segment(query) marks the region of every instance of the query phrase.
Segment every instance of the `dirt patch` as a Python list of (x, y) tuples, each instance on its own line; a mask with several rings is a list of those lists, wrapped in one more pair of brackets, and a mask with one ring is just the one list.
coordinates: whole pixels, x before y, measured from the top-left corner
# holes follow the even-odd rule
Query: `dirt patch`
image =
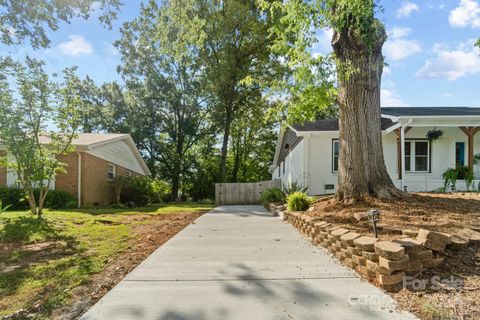
[(88, 283), (76, 288), (72, 293), (72, 304), (57, 310), (52, 314), (52, 319), (70, 320), (79, 318), (86, 311), (139, 264), (155, 250), (203, 214), (202, 212), (194, 212), (192, 213), (178, 213), (152, 216), (148, 215), (125, 216), (125, 222), (141, 222), (141, 224), (136, 225), (133, 231), (134, 237), (131, 241), (127, 251), (113, 259), (111, 259), (100, 273), (93, 276)]
[[(358, 222), (354, 217), (354, 213), (367, 211), (372, 209), (381, 210), (381, 224), (392, 230), (385, 232), (380, 231), (379, 238), (391, 240), (401, 238), (400, 230), (424, 228), (435, 231), (454, 232), (465, 227), (480, 230), (480, 193), (454, 193), (446, 194), (424, 193), (416, 193), (405, 199), (386, 201), (368, 197), (360, 200), (353, 204), (345, 204), (334, 201), (333, 197), (327, 197), (319, 200), (307, 214), (311, 216), (320, 217), (325, 221), (340, 224), (351, 230), (364, 234), (372, 235), (372, 226), (367, 222)], [(424, 271), (409, 280), (415, 280), (416, 287), (410, 287), (392, 295), (398, 302), (401, 308), (408, 310), (415, 314), (422, 319), (480, 319), (480, 243), (470, 245), (467, 249), (459, 251), (445, 251), (445, 262), (436, 268)]]
[(6, 262), (0, 263), (0, 273), (6, 273), (38, 264), (70, 254), (71, 254), (72, 250), (65, 241), (50, 241), (46, 242), (42, 242), (28, 245), (23, 245), (16, 243), (0, 244), (0, 260), (7, 260)]

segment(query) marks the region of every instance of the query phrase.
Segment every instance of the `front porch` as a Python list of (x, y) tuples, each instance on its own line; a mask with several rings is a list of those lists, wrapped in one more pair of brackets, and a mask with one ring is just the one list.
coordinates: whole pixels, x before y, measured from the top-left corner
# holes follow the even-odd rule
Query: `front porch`
[[(438, 190), (444, 186), (442, 174), (448, 169), (467, 166), (475, 171), (474, 190), (478, 188), (480, 173), (480, 165), (475, 163), (475, 155), (480, 153), (480, 139), (475, 139), (475, 135), (480, 131), (480, 119), (476, 116), (462, 116), (414, 117), (406, 118), (402, 117), (388, 116), (397, 124), (386, 130), (384, 148), (395, 144), (396, 150), (385, 150), (386, 163), (393, 181), (398, 188), (408, 191), (423, 192)], [(427, 133), (431, 130), (438, 130), (442, 132), (441, 137), (436, 140), (428, 140)], [(467, 191), (467, 185), (463, 179), (457, 179), (456, 189), (460, 191)], [(391, 164), (396, 164), (394, 170)], [(396, 159), (390, 158), (394, 154)]]

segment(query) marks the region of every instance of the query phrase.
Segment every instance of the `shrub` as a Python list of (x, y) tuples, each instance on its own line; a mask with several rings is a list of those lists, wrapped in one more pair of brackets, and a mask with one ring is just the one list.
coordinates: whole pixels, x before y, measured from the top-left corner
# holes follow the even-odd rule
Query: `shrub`
[(153, 179), (148, 177), (142, 176), (138, 176), (136, 177), (131, 177), (125, 180), (125, 184), (122, 189), (120, 198), (122, 203), (128, 203), (133, 202), (137, 206), (144, 206), (150, 203), (156, 203), (161, 202), (167, 199), (170, 193), (170, 189), (169, 185), (165, 182), (157, 179)]
[(444, 182), (444, 190), (447, 191), (449, 190), (447, 189), (451, 189), (451, 191), (455, 191), (456, 189), (456, 183), (458, 176), (458, 172), (456, 169), (450, 168), (446, 170), (445, 170), (442, 175)]
[[(57, 210), (60, 209), (71, 209), (76, 208), (77, 204), (76, 198), (69, 193), (65, 191), (61, 190), (49, 190), (45, 199), (44, 207)], [(22, 189), (10, 187), (5, 188), (0, 188), (0, 201), (5, 205), (11, 205), (9, 210), (25, 210), (29, 209), (28, 201), (26, 199), (25, 193)], [(35, 196), (38, 197), (38, 189), (35, 193)]]
[(77, 207), (77, 202), (76, 198), (66, 191), (60, 190), (49, 190), (46, 197), (44, 207), (57, 210), (60, 209), (72, 209)]
[(461, 166), (454, 169), (450, 168), (444, 171), (442, 175), (444, 181), (444, 185), (443, 189), (448, 192), (449, 188), (452, 191), (456, 191), (456, 182), (458, 179), (462, 179), (465, 181), (467, 190), (468, 191), (472, 188), (474, 188), (473, 184), (475, 178), (473, 170), (467, 166)]
[(278, 203), (283, 204), (285, 199), (283, 191), (279, 188), (269, 188), (264, 190), (261, 194), (261, 199), (262, 203), (266, 204), (269, 203)]
[(291, 194), (296, 192), (300, 192), (305, 193), (308, 189), (308, 187), (303, 185), (303, 184), (297, 182), (293, 182), (289, 184), (288, 187), (283, 187), (284, 198)]
[(2, 187), (0, 190), (0, 199), (4, 205), (10, 205), (10, 210), (25, 210), (29, 208), (28, 202), (26, 200), (24, 191), (22, 189), (10, 187)]
[(287, 200), (287, 206), (290, 211), (306, 211), (313, 201), (311, 197), (309, 197), (306, 193), (298, 191), (288, 195)]
[(467, 191), (470, 191), (470, 188), (474, 189), (474, 185), (473, 187), (475, 177), (474, 172), (472, 169), (468, 168), (468, 170), (464, 172), (464, 178), (463, 178), (466, 184)]
[(158, 202), (166, 201), (165, 202), (169, 200), (171, 191), (170, 185), (166, 182), (162, 180), (156, 179), (151, 179), (151, 194), (149, 195), (151, 198), (151, 202), (156, 203), (160, 203)]

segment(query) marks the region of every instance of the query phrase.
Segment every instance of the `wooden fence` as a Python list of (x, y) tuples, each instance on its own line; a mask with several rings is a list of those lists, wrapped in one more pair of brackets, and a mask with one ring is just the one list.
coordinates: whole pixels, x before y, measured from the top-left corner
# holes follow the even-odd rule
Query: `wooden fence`
[(271, 181), (266, 181), (254, 183), (215, 183), (215, 199), (217, 205), (231, 205), (254, 204), (260, 204), (261, 200), (260, 199), (261, 193), (266, 189), (276, 187), (281, 188), (281, 180), (269, 180)]

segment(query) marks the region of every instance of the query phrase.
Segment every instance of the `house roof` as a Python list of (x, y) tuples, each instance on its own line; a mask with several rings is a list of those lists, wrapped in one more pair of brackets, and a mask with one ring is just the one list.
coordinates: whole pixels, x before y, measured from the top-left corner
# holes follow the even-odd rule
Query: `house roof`
[[(128, 138), (130, 136), (127, 134), (115, 134), (93, 133), (77, 133), (75, 138), (72, 141), (72, 145), (80, 148), (85, 147), (89, 147), (100, 144), (111, 142)], [(50, 141), (49, 136), (40, 136), (40, 143), (49, 143)]]
[[(292, 125), (293, 129), (297, 131), (304, 132), (313, 131), (311, 132), (322, 131), (339, 131), (338, 119), (320, 119), (315, 121), (309, 121)], [(384, 130), (390, 127), (394, 124), (392, 120), (386, 118), (382, 118), (381, 123), (381, 129)]]
[(387, 115), (399, 117), (414, 117), (437, 116), (480, 116), (480, 108), (468, 107), (384, 107), (380, 109), (382, 115)]
[[(76, 151), (87, 152), (93, 152), (103, 146), (121, 141), (125, 142), (129, 149), (140, 166), (144, 174), (149, 175), (151, 174), (144, 160), (130, 135), (128, 134), (117, 134), (95, 133), (78, 133), (75, 139), (72, 140), (72, 145), (75, 147)], [(126, 150), (113, 150), (114, 154), (104, 155), (103, 159), (108, 160), (114, 163), (118, 162), (121, 155)], [(40, 142), (45, 145), (51, 141), (47, 134), (40, 137)], [(4, 150), (5, 146), (0, 143), (0, 150)], [(95, 155), (100, 157), (98, 154)]]

